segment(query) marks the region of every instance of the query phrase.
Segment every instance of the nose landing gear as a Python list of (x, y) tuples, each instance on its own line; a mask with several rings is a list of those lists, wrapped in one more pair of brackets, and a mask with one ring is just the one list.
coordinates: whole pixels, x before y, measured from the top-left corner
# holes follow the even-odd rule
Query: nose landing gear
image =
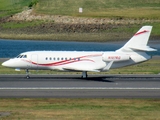
[(29, 79), (30, 78), (29, 74), (29, 70), (27, 68), (26, 71), (26, 78)]

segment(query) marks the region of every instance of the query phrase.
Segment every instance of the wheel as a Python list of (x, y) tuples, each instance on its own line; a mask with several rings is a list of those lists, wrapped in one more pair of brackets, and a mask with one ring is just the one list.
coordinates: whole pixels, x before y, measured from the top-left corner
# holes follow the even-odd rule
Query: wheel
[(28, 75), (25, 77), (28, 79), (31, 77)]
[(88, 76), (86, 71), (83, 71), (82, 74), (81, 78), (87, 78)]

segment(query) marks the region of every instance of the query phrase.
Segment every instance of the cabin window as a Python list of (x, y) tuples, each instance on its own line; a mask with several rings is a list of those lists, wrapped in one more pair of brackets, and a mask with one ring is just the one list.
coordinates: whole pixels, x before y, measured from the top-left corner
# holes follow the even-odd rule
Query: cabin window
[(60, 59), (63, 60), (63, 58)]
[(67, 58), (64, 59), (67, 60)]
[(56, 59), (59, 60), (59, 58)]
[(48, 60), (48, 57), (46, 57), (46, 60)]
[(50, 59), (51, 60), (52, 60), (51, 56)]
[(53, 60), (56, 60), (54, 56)]

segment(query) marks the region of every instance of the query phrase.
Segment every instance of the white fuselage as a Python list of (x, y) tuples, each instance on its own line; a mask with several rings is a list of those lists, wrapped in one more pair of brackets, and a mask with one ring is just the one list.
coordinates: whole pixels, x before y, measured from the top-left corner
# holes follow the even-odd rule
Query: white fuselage
[(22, 53), (18, 56), (3, 63), (4, 66), (9, 67), (23, 69), (28, 69), (53, 70), (73, 71), (93, 71), (97, 72), (106, 71), (109, 69), (106, 69), (107, 64), (111, 61), (113, 61), (113, 66), (112, 64), (111, 68), (117, 68), (125, 66), (134, 64), (145, 61), (151, 58), (149, 56), (143, 52), (143, 53), (126, 53), (128, 54), (113, 52), (90, 52), (66, 51), (32, 51), (30, 52), (26, 52)]

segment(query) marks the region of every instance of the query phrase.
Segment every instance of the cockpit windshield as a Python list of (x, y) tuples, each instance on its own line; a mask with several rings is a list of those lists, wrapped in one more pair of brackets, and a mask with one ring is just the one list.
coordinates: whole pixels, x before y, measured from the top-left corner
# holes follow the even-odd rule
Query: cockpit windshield
[(15, 58), (18, 58), (22, 55), (19, 55)]
[(27, 55), (26, 55), (21, 54), (16, 57), (17, 58), (27, 58)]

